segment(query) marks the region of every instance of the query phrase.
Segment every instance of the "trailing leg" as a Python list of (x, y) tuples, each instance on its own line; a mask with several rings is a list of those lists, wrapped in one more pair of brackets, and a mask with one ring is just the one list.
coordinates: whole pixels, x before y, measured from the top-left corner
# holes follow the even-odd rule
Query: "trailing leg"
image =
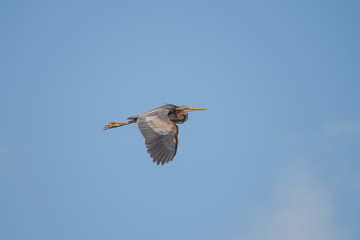
[(133, 121), (121, 122), (112, 122), (108, 124), (105, 127), (104, 125), (104, 130), (105, 130), (118, 127), (126, 125), (133, 123), (136, 123), (137, 120), (131, 120)]

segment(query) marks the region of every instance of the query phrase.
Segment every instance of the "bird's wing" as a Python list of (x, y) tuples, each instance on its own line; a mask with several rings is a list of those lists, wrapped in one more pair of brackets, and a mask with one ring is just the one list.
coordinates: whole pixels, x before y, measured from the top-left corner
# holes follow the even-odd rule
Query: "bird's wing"
[(168, 116), (169, 110), (159, 108), (143, 114), (140, 114), (138, 117), (137, 123), (141, 133), (145, 139), (145, 142), (148, 152), (153, 159), (153, 162), (164, 165), (173, 159), (176, 154), (177, 150), (178, 138), (177, 139), (178, 131), (178, 126), (172, 122), (170, 120)]

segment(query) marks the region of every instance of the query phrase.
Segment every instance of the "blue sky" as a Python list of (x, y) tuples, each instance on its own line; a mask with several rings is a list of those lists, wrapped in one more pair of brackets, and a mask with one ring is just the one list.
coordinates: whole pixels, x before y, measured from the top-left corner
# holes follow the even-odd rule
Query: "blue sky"
[[(316, 1), (16, 1), (0, 3), (0, 78), (1, 122), (0, 147), (0, 238), (9, 240), (76, 239), (212, 239), (216, 240), (259, 239), (293, 240), (302, 239), (360, 239), (360, 178), (359, 174), (360, 138), (360, 18), (358, 1)], [(180, 126), (179, 147), (175, 160), (165, 166), (155, 166), (146, 151), (143, 139), (135, 124), (105, 132), (101, 130), (104, 124), (147, 111), (166, 103), (209, 108), (208, 112), (190, 112), (189, 121)]]

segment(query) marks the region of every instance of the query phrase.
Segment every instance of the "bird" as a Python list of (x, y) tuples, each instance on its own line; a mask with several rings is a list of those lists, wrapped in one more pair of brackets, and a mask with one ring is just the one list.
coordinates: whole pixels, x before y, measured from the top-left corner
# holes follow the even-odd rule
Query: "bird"
[(130, 124), (137, 123), (139, 129), (145, 140), (145, 144), (148, 152), (152, 158), (154, 163), (163, 165), (168, 163), (173, 160), (177, 152), (179, 128), (178, 128), (177, 124), (182, 124), (188, 120), (188, 112), (200, 110), (209, 110), (206, 108), (196, 108), (185, 106), (178, 106), (171, 104), (167, 104), (162, 106), (141, 114), (133, 116), (128, 118), (129, 121), (123, 122), (112, 122), (104, 126), (104, 130), (111, 129)]

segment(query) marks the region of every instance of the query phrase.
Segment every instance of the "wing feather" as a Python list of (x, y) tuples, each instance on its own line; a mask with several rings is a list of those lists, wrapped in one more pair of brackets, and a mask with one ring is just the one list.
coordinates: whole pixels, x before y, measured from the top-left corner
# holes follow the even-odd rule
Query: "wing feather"
[(177, 137), (178, 133), (178, 129), (177, 125), (170, 121), (168, 116), (169, 112), (169, 109), (163, 109), (159, 108), (143, 114), (138, 115), (137, 123), (141, 133), (145, 139), (145, 142), (148, 152), (153, 159), (153, 162), (159, 164), (161, 163), (163, 165), (173, 160), (174, 156), (176, 155), (178, 142)]

